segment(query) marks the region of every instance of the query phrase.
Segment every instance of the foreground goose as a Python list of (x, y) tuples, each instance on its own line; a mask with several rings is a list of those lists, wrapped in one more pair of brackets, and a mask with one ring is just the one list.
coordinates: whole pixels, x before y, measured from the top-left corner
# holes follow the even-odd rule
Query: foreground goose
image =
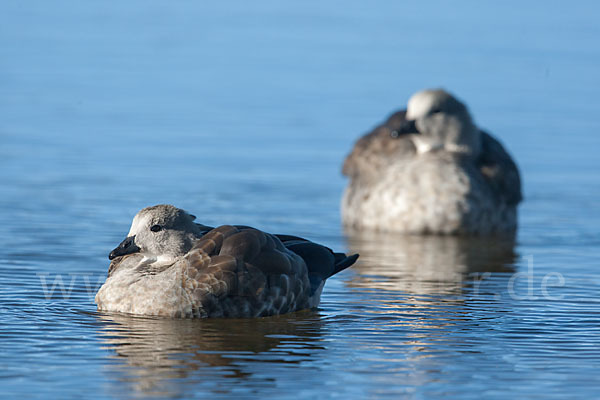
[(500, 143), (490, 135), (478, 129), (472, 120), (466, 106), (445, 90), (422, 90), (410, 98), (407, 109), (394, 114), (382, 125), (358, 140), (343, 166), (343, 173), (351, 179), (342, 199), (342, 219), (348, 230), (392, 231), (417, 234), (464, 234), (473, 235), (514, 233), (517, 226), (517, 206), (522, 198), (519, 172), (516, 165)]
[(194, 223), (195, 217), (171, 205), (159, 205), (143, 209), (134, 217), (128, 237), (108, 255), (111, 261), (107, 280), (98, 292), (95, 299), (99, 310), (170, 317), (252, 317), (276, 315), (317, 306), (326, 279), (353, 264), (358, 257), (333, 252), (326, 247), (295, 236), (270, 234), (245, 226), (222, 226), (214, 228)]

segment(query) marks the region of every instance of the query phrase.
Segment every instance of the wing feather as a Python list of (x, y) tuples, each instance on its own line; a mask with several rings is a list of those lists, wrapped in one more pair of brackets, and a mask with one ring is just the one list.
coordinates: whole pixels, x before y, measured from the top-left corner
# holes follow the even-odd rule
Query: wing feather
[(479, 169), (497, 197), (501, 199), (508, 205), (516, 205), (522, 200), (521, 183), (520, 174), (517, 166), (509, 154), (504, 148), (500, 142), (486, 132), (482, 131), (482, 152), (478, 160), (478, 165)]
[(400, 157), (414, 154), (417, 150), (411, 140), (407, 137), (391, 138), (391, 132), (401, 126), (402, 122), (406, 120), (406, 111), (402, 110), (392, 114), (384, 123), (378, 126), (369, 133), (361, 137), (355, 144), (351, 152), (345, 159), (342, 170), (343, 174), (351, 178), (367, 178), (374, 175), (383, 168), (391, 163)]
[(286, 236), (287, 241), (283, 242), (276, 236), (249, 227), (219, 226), (198, 239), (186, 257), (188, 264), (184, 286), (192, 289), (193, 302), (199, 316), (250, 316), (279, 314), (308, 307), (311, 296), (319, 285), (335, 272), (336, 254), (326, 247), (295, 236)]

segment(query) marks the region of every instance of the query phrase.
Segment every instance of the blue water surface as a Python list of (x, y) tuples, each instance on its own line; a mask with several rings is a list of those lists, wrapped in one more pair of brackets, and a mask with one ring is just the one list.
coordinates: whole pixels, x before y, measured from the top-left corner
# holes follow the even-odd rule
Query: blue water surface
[[(597, 2), (413, 2), (307, 1), (295, 4), (273, 1), (207, 3), (190, 1), (3, 1), (0, 5), (0, 355), (0, 396), (7, 398), (218, 398), (222, 397), (325, 398), (594, 398), (600, 391), (600, 95), (600, 28)], [(413, 91), (442, 85), (467, 103), (477, 123), (500, 138), (522, 169), (525, 201), (520, 208), (520, 229), (516, 242), (443, 238), (346, 236), (340, 225), (339, 200), (346, 182), (339, 170), (355, 140), (404, 104)], [(108, 271), (107, 253), (124, 238), (132, 217), (142, 206), (170, 202), (195, 214), (206, 225), (233, 223), (303, 236), (341, 250), (361, 252), (360, 263), (328, 281), (319, 310), (254, 320), (177, 321), (99, 314), (92, 299)]]

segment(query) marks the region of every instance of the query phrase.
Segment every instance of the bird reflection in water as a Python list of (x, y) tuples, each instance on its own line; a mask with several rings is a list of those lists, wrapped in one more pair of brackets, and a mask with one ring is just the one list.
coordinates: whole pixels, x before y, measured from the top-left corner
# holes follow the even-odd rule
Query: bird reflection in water
[[(165, 397), (177, 397), (185, 394), (185, 388), (178, 383), (182, 379), (206, 386), (206, 390), (223, 393), (224, 389), (219, 383), (225, 379), (240, 382), (252, 378), (252, 363), (280, 363), (295, 364), (311, 359), (313, 353), (321, 350), (320, 316), (315, 311), (302, 311), (284, 316), (252, 319), (209, 319), (199, 320), (148, 318), (118, 314), (98, 314), (103, 326), (100, 335), (107, 349), (116, 353), (114, 358), (121, 361), (113, 365), (118, 381), (130, 382), (132, 393)], [(114, 388), (121, 393), (122, 387)]]
[(370, 318), (379, 331), (389, 337), (399, 336), (393, 342), (402, 347), (402, 354), (409, 354), (413, 363), (423, 362), (439, 349), (450, 331), (468, 329), (473, 323), (477, 325), (479, 316), (473, 314), (470, 306), (471, 300), (486, 302), (491, 311), (485, 318), (494, 318), (495, 310), (505, 305), (495, 297), (502, 290), (514, 270), (514, 263), (517, 257), (514, 250), (515, 237), (488, 237), (422, 236), (397, 234), (359, 233), (346, 231), (347, 247), (361, 255), (359, 261), (351, 270), (356, 273), (345, 284), (363, 293), (363, 301), (370, 303), (362, 307), (364, 314), (363, 319)]
[(424, 295), (457, 294), (461, 292), (467, 282), (492, 276), (497, 273), (513, 273), (516, 254), (514, 250), (515, 242), (514, 236), (493, 237), (469, 237), (432, 235), (426, 236), (346, 231), (348, 248), (361, 255), (361, 259), (353, 269), (357, 274), (349, 283), (350, 286), (394, 290), (399, 290), (408, 294)]

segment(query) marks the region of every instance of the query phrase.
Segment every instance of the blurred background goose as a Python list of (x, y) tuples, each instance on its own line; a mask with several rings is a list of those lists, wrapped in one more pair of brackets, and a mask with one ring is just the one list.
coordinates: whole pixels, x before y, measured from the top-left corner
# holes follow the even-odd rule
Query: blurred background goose
[(520, 176), (517, 166), (499, 141), (475, 125), (465, 105), (449, 93), (440, 89), (419, 91), (410, 98), (407, 109), (392, 114), (386, 122), (358, 140), (343, 164), (343, 173), (351, 179), (342, 197), (342, 220), (348, 230), (361, 230), (392, 231), (417, 234), (459, 234), (478, 235), (515, 233), (517, 226), (517, 206), (522, 199)]
[(276, 315), (317, 306), (326, 279), (352, 265), (359, 255), (348, 256), (342, 253), (335, 253), (326, 247), (295, 236), (285, 235), (273, 235), (245, 226), (222, 226), (214, 228), (194, 223), (194, 216), (171, 205), (160, 205), (142, 209), (134, 218), (128, 237), (108, 255), (111, 261), (107, 279), (96, 295), (98, 310), (169, 317), (254, 317)]

